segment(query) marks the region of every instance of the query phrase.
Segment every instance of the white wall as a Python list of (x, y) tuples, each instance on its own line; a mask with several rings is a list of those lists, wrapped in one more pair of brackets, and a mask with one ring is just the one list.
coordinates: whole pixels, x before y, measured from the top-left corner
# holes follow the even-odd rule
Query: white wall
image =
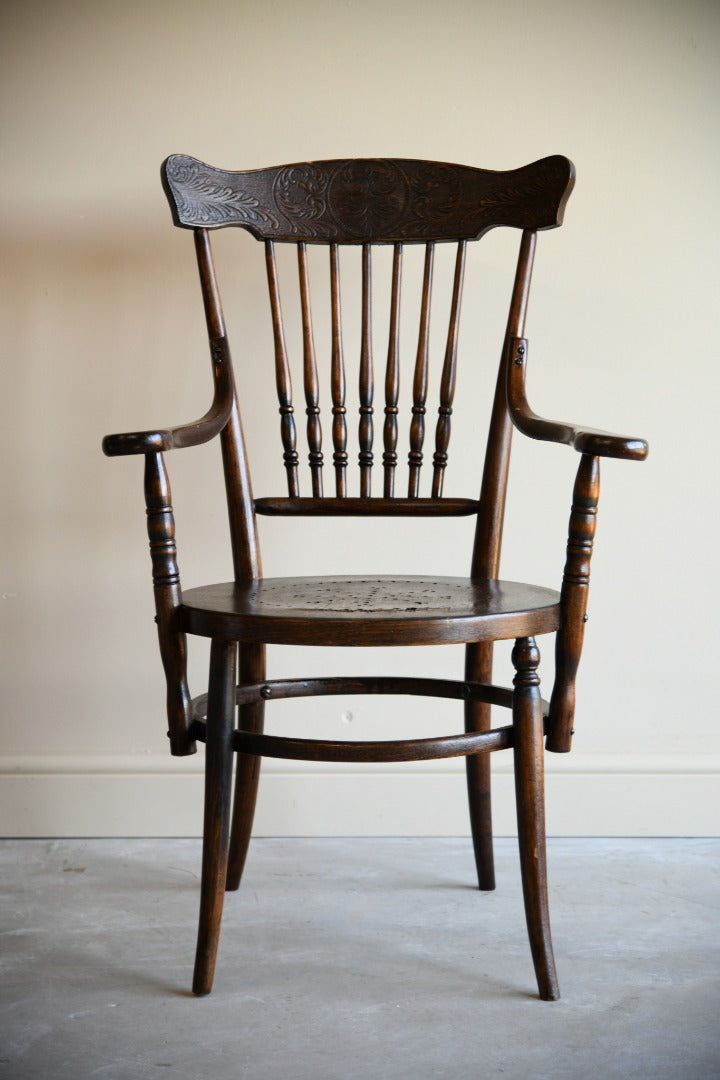
[[(549, 760), (550, 831), (558, 834), (716, 834), (720, 757), (715, 685), (718, 652), (717, 501), (713, 443), (718, 393), (717, 210), (720, 9), (715, 2), (448, 0), (445, 4), (368, 0), (149, 2), (6, 1), (0, 8), (2, 144), (2, 288), (2, 676), (0, 834), (19, 835), (196, 833), (200, 825), (200, 757), (179, 763), (167, 754), (138, 461), (103, 459), (99, 441), (105, 432), (190, 419), (208, 404), (209, 376), (189, 235), (173, 230), (157, 174), (162, 158), (177, 151), (235, 168), (334, 156), (417, 156), (509, 169), (552, 152), (573, 157), (579, 176), (563, 229), (541, 236), (530, 320), (532, 386), (538, 411), (649, 438), (652, 455), (645, 465), (611, 462), (606, 466), (574, 753)], [(257, 821), (258, 833), (458, 833), (466, 831), (461, 763), (360, 771), (267, 764)], [(574, 459), (571, 451), (516, 442), (504, 574), (554, 584), (560, 577)], [(185, 585), (230, 574), (213, 447), (172, 458)], [(408, 732), (406, 701), (329, 700), (291, 705), (303, 731), (400, 737)], [(271, 672), (399, 670), (460, 674), (461, 652), (297, 657), (276, 649)], [(250, 283), (259, 250), (238, 235), (234, 280), (248, 289), (230, 316), (245, 320), (251, 348), (234, 343), (240, 382), (254, 380), (253, 350), (265, 346), (265, 300)], [(337, 566), (366, 546), (343, 525), (332, 546), (307, 524), (296, 531), (302, 568)], [(494, 364), (504, 311), (491, 291), (466, 304), (465, 351), (474, 354), (473, 330), (486, 331), (482, 356)], [(469, 536), (435, 532), (410, 565), (465, 572)], [(431, 702), (419, 716), (424, 729), (460, 730), (458, 709)], [(498, 830), (513, 830), (510, 775), (498, 756)], [(280, 570), (289, 545), (267, 529), (266, 572)], [(509, 239), (493, 233), (474, 265), (499, 263)], [(268, 464), (278, 441), (253, 419), (249, 430)], [(195, 693), (201, 691), (207, 652), (202, 645), (191, 663)], [(377, 569), (398, 569), (387, 545), (369, 551)], [(529, 493), (535, 524), (520, 531), (522, 499)], [(471, 363), (462, 394), (467, 402), (480, 386)], [(229, 270), (233, 253), (222, 239), (220, 261)]]

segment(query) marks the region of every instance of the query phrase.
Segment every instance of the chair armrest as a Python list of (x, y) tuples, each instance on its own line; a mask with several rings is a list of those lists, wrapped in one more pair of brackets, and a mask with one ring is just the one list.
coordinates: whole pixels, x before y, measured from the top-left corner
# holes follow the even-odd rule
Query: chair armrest
[(218, 352), (215, 357), (215, 391), (213, 401), (207, 412), (196, 421), (170, 428), (106, 435), (102, 442), (103, 452), (108, 456), (157, 453), (201, 444), (210, 440), (225, 427), (232, 411), (234, 400), (233, 383), (229, 364), (225, 363)]
[(528, 404), (525, 389), (525, 376), (528, 348), (527, 339), (513, 338), (508, 356), (506, 374), (507, 403), (512, 422), (522, 433), (531, 438), (570, 445), (579, 452), (602, 457), (611, 457), (632, 460), (644, 460), (649, 452), (646, 440), (634, 437), (627, 437), (589, 428), (582, 428), (571, 424), (547, 420), (536, 414)]

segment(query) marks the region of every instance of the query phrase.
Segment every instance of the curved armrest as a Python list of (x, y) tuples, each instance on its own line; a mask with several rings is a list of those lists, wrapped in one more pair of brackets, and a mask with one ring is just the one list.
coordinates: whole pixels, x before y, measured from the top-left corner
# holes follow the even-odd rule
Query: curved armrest
[(525, 391), (525, 375), (528, 347), (526, 339), (514, 338), (511, 343), (507, 366), (507, 400), (509, 413), (513, 423), (521, 432), (531, 438), (566, 444), (581, 452), (596, 456), (620, 458), (630, 460), (644, 460), (648, 453), (648, 443), (643, 439), (612, 434), (589, 428), (580, 428), (575, 425), (547, 420), (537, 415), (528, 404)]
[(196, 421), (170, 428), (137, 432), (113, 434), (105, 436), (102, 442), (103, 452), (108, 456), (155, 453), (197, 445), (207, 442), (220, 432), (228, 422), (234, 403), (233, 385), (230, 366), (224, 362), (223, 349), (213, 348), (215, 373), (215, 391), (213, 401), (207, 412)]

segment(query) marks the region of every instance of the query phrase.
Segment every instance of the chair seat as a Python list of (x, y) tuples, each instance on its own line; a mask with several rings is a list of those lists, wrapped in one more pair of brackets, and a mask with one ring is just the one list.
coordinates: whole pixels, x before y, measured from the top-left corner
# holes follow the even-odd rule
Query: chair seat
[(180, 617), (183, 630), (208, 637), (251, 642), (353, 646), (373, 646), (460, 643), (538, 635), (558, 630), (560, 609), (558, 592), (547, 588), (499, 580), (474, 581), (459, 577), (343, 576), (267, 578), (245, 584), (225, 583), (184, 591)]

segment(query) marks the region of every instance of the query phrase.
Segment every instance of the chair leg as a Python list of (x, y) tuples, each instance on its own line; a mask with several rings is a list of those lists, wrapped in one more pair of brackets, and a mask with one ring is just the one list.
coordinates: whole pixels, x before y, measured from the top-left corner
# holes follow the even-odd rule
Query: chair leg
[[(261, 763), (261, 759), (258, 755), (237, 754), (235, 786), (226, 887), (228, 891), (237, 890), (241, 881), (250, 840), (255, 810)], [(265, 679), (265, 645), (241, 644), (239, 651), (239, 682), (257, 682)], [(238, 726), (246, 731), (263, 732), (264, 703), (239, 707)]]
[(235, 676), (237, 645), (233, 642), (213, 641), (211, 647), (206, 743), (205, 800), (200, 915), (192, 992), (199, 996), (209, 994), (212, 987), (220, 930), (227, 870), (232, 770), (232, 738), (235, 698)]
[[(470, 819), (479, 889), (487, 891), (495, 890), (491, 794), (490, 753), (470, 755), (466, 759), (466, 769)], [(471, 644), (466, 647), (465, 676), (467, 681), (490, 682), (492, 677), (492, 642)], [(491, 706), (482, 702), (465, 702), (465, 731), (470, 732), (481, 732), (491, 730)]]
[(554, 960), (550, 928), (547, 883), (543, 764), (543, 726), (542, 709), (537, 671), (540, 655), (533, 637), (516, 640), (512, 656), (513, 664), (516, 670), (513, 715), (515, 733), (514, 754), (516, 799), (522, 882), (527, 925), (540, 999), (557, 1000), (560, 995)]

